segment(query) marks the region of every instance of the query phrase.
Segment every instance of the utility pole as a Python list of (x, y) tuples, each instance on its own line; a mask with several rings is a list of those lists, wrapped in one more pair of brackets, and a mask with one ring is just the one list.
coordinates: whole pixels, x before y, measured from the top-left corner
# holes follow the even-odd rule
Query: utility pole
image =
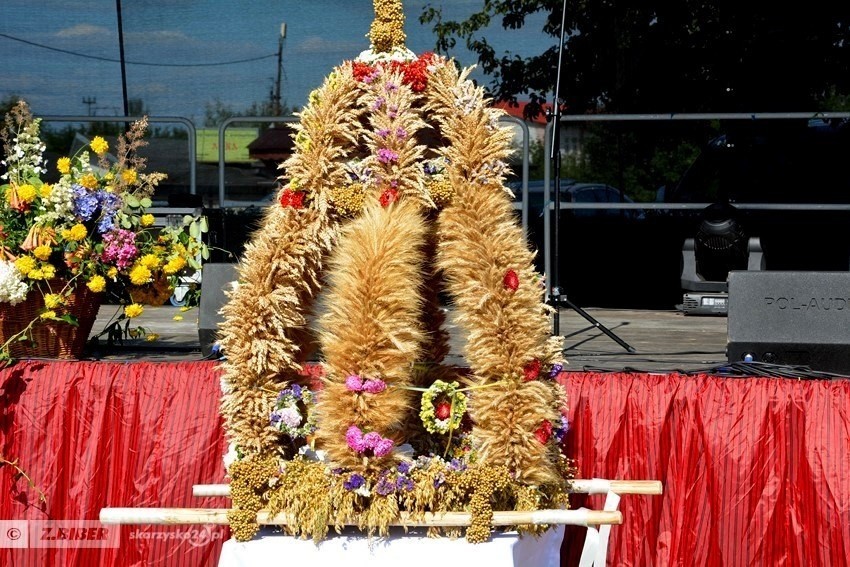
[(281, 103), (281, 90), (282, 68), (282, 56), (283, 44), (286, 34), (286, 23), (281, 23), (280, 29), (278, 50), (277, 59), (278, 64), (276, 82), (273, 97), (273, 116), (280, 116), (282, 112)]
[(83, 97), (82, 103), (87, 106), (87, 116), (93, 116), (92, 109), (95, 104), (96, 106), (96, 97)]

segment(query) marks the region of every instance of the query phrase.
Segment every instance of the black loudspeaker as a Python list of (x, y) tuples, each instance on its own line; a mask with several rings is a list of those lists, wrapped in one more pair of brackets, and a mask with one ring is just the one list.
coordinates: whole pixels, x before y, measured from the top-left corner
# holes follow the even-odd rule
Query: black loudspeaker
[(225, 293), (238, 278), (235, 263), (205, 263), (202, 268), (201, 291), (198, 322), (198, 331), (200, 346), (204, 356), (210, 355), (217, 340), (218, 325), (224, 320), (220, 312), (227, 300)]
[(850, 272), (732, 271), (729, 276), (728, 336), (727, 355), (729, 362), (750, 361), (789, 365), (803, 365), (815, 370), (840, 374), (850, 374)]

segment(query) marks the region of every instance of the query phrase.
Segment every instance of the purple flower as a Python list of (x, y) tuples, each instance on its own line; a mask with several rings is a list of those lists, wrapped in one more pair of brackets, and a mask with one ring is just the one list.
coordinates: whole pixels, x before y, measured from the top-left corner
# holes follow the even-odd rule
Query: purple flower
[(359, 392), (363, 389), (363, 379), (358, 375), (349, 375), (346, 379), (345, 383), (347, 390)]
[(350, 476), (344, 483), (343, 487), (347, 490), (355, 490), (361, 487), (365, 484), (365, 478), (359, 474), (355, 473)]
[(441, 474), (435, 478), (433, 482), (434, 488), (439, 488), (445, 481), (444, 476), (443, 478)]
[(406, 138), (407, 136), (407, 132), (403, 128), (399, 127), (396, 132), (397, 139), (398, 138), (402, 140)]
[(369, 379), (362, 383), (362, 390), (368, 393), (376, 394), (382, 392), (386, 389), (386, 384), (383, 380), (377, 379)]
[(272, 425), (276, 425), (281, 420), (281, 416), (277, 411), (273, 411), (271, 414), (270, 418), (270, 422)]
[(301, 386), (297, 384), (290, 385), (290, 389), (293, 397), (297, 398), (295, 399), (300, 399), (302, 395), (302, 390)]
[(380, 138), (386, 139), (389, 135), (391, 130), (383, 128), (376, 131), (377, 136), (382, 137)]
[(558, 427), (553, 432), (556, 439), (559, 444), (561, 443), (566, 434), (570, 428), (570, 424), (567, 418), (562, 415), (560, 419), (560, 423)]
[(466, 464), (457, 458), (453, 458), (447, 467), (450, 470), (458, 472), (464, 471), (467, 467)]
[(340, 475), (343, 471), (343, 469), (339, 467), (335, 468), (334, 468), (331, 470), (332, 474)]
[(391, 82), (388, 82), (385, 87), (386, 91), (390, 92), (394, 92), (398, 89), (397, 85)]
[(382, 97), (378, 97), (374, 102), (372, 105), (372, 110), (378, 110), (384, 105), (385, 101), (386, 100)]
[(383, 163), (392, 163), (397, 161), (399, 156), (396, 152), (387, 148), (380, 148), (377, 153), (378, 160)]
[(410, 463), (406, 462), (407, 461), (402, 461), (397, 467), (398, 472), (402, 474), (408, 474), (410, 470)]
[(437, 173), (438, 172), (438, 168), (434, 165), (430, 163), (425, 163), (423, 167), (425, 173), (429, 175), (433, 175)]
[(396, 488), (395, 483), (390, 480), (385, 476), (382, 476), (378, 482), (376, 486), (376, 492), (381, 495), (386, 496), (395, 492)]
[(550, 377), (555, 378), (563, 369), (563, 365), (559, 363), (555, 363), (552, 367), (550, 371)]
[(399, 492), (403, 490), (408, 492), (413, 490), (415, 485), (412, 480), (404, 476), (397, 477), (396, 487)]

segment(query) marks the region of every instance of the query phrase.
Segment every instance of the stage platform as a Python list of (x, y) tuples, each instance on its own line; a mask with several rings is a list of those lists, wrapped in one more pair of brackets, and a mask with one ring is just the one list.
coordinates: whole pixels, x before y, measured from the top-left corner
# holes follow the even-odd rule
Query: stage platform
[[(648, 372), (668, 372), (672, 371), (693, 372), (709, 369), (726, 362), (725, 350), (727, 337), (727, 317), (709, 316), (686, 316), (677, 311), (621, 310), (590, 308), (581, 308), (593, 319), (636, 350), (632, 354), (573, 309), (563, 309), (560, 313), (561, 335), (565, 337), (565, 354), (571, 370), (593, 370), (620, 371), (627, 369)], [(128, 341), (124, 348), (98, 353), (103, 358), (109, 360), (132, 359), (157, 360), (198, 360), (201, 356), (197, 331), (198, 309), (183, 312), (173, 306), (145, 307), (145, 313), (138, 319), (139, 324), (159, 334), (159, 339), (152, 342), (137, 340)], [(463, 366), (461, 335), (451, 321), (451, 311), (449, 311), (450, 363)], [(115, 311), (116, 306), (108, 305), (101, 308), (93, 333), (99, 332)], [(173, 321), (174, 316), (183, 316), (183, 321)]]

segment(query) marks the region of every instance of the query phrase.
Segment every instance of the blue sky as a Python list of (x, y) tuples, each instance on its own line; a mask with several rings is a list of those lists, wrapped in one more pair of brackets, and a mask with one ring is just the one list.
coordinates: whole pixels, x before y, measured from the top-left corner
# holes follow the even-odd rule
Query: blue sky
[[(128, 96), (142, 99), (152, 114), (186, 116), (201, 125), (205, 102), (219, 100), (238, 109), (268, 98), (276, 75), (278, 34), (282, 21), (287, 23), (287, 36), (284, 44), (282, 97), (289, 106), (299, 106), (334, 66), (368, 48), (367, 32), (373, 16), (371, 0), (122, 0), (126, 61), (154, 65), (127, 64)], [(115, 0), (3, 0), (0, 4), (0, 92), (0, 98), (14, 93), (25, 97), (37, 114), (87, 114), (82, 98), (96, 97), (95, 113), (111, 116), (122, 112), (120, 64), (40, 48), (3, 36), (9, 36), (53, 48), (108, 59), (119, 59)], [(540, 33), (542, 17), (518, 32), (506, 32), (496, 25), (487, 37), (498, 50), (541, 51), (555, 40)], [(407, 46), (418, 53), (435, 47), (432, 32), (419, 24), (418, 17), (428, 0), (405, 1)], [(446, 18), (461, 18), (481, 6), (481, 0), (431, 0), (430, 5), (443, 6)], [(230, 65), (171, 67), (162, 64), (206, 64), (256, 58), (260, 60)], [(452, 54), (465, 65), (476, 63), (469, 53), (462, 51)]]

